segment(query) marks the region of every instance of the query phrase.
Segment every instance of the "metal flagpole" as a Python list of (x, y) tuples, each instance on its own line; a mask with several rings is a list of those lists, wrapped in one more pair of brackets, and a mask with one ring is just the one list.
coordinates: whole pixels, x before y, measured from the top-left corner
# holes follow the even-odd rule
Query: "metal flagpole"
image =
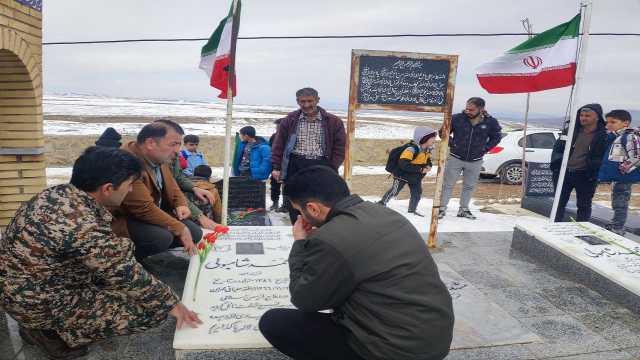
[[(523, 142), (522, 159), (522, 163), (521, 167), (522, 171), (522, 190), (521, 199), (525, 198), (526, 192), (527, 169), (526, 164), (527, 140), (528, 119), (529, 115), (531, 93), (527, 93), (525, 110), (524, 119)], [(522, 20), (523, 27), (528, 34), (528, 38), (531, 39), (533, 36), (532, 26), (528, 18)]]
[[(232, 47), (231, 54), (232, 58), (229, 67), (229, 72), (227, 80), (227, 109), (225, 127), (224, 159), (223, 180), (222, 208), (221, 223), (226, 226), (228, 223), (228, 208), (229, 186), (230, 165), (231, 145), (231, 132), (232, 122), (233, 100), (233, 95), (232, 82), (235, 76), (235, 40), (232, 35)], [(238, 20), (236, 16), (237, 6), (238, 0), (233, 0), (233, 28), (237, 28), (238, 24), (236, 23)]]
[(591, 11), (592, 1), (585, 1), (580, 3), (580, 7), (582, 14), (582, 35), (579, 44), (579, 52), (577, 62), (577, 67), (573, 95), (571, 101), (571, 109), (569, 113), (570, 119), (568, 131), (565, 141), (565, 145), (562, 162), (558, 180), (556, 187), (553, 205), (550, 217), (551, 221), (555, 223), (555, 218), (557, 213), (562, 187), (564, 181), (567, 168), (567, 164), (572, 146), (575, 127), (578, 104), (580, 86), (585, 66), (585, 61), (589, 36), (589, 30), (591, 18)]

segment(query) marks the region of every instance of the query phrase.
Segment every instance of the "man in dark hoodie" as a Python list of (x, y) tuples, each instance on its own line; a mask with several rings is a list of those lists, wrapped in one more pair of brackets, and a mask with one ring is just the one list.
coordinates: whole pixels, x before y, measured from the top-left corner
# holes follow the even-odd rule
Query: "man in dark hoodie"
[[(607, 145), (606, 123), (603, 117), (603, 111), (600, 104), (589, 104), (580, 108), (576, 115), (577, 119), (573, 136), (571, 149), (557, 210), (555, 222), (564, 221), (565, 209), (571, 193), (575, 188), (577, 201), (577, 216), (576, 221), (589, 221), (591, 217), (592, 201), (598, 182), (598, 174)], [(563, 132), (562, 136), (557, 140), (552, 153), (550, 167), (553, 172), (554, 186), (559, 178), (568, 130), (568, 125)]]
[(446, 163), (441, 205), (438, 216), (441, 220), (446, 214), (446, 210), (454, 187), (461, 173), (463, 177), (462, 192), (457, 216), (475, 220), (476, 218), (469, 210), (470, 201), (477, 185), (483, 162), (483, 156), (501, 141), (501, 128), (497, 120), (488, 114), (485, 110), (485, 101), (478, 97), (473, 97), (468, 100), (464, 111), (452, 117), (449, 145), (450, 153)]
[[(364, 201), (356, 195), (351, 195), (345, 182), (336, 172), (326, 166), (315, 166), (300, 171), (286, 182), (284, 190), (294, 208), (301, 212), (293, 228), (294, 242), (289, 256), (291, 301), (298, 309), (271, 309), (260, 318), (259, 327), (266, 339), (281, 352), (296, 359), (369, 359), (440, 360), (448, 354), (453, 332), (454, 319), (451, 297), (423, 240), (413, 225), (400, 214), (383, 206)], [(324, 310), (333, 310), (333, 313), (320, 313)]]

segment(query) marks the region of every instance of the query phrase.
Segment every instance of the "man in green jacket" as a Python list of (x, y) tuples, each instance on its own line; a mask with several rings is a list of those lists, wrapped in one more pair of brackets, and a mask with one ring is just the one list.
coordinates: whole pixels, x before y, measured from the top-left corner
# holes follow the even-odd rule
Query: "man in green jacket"
[[(300, 171), (286, 182), (284, 191), (294, 208), (301, 213), (293, 227), (294, 242), (289, 256), (291, 301), (298, 309), (271, 309), (260, 318), (259, 327), (266, 339), (281, 352), (296, 359), (382, 359), (439, 360), (447, 356), (452, 338), (454, 319), (451, 296), (439, 276), (438, 270), (423, 240), (411, 223), (399, 214), (380, 205), (364, 201), (356, 195), (350, 195), (347, 185), (332, 169), (322, 166), (315, 166)], [(332, 314), (318, 312), (332, 309)]]

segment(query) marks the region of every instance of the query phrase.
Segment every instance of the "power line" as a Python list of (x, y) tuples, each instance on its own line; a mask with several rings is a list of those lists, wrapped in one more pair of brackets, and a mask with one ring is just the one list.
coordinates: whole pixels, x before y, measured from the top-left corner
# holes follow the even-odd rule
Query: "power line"
[[(529, 33), (513, 32), (507, 33), (443, 33), (421, 34), (391, 34), (357, 35), (320, 35), (282, 36), (260, 36), (238, 37), (239, 40), (269, 40), (292, 39), (348, 39), (371, 38), (377, 38), (426, 37), (490, 37), (513, 36), (528, 36)], [(53, 45), (77, 45), (100, 44), (131, 43), (156, 42), (182, 42), (205, 41), (209, 38), (148, 38), (146, 39), (126, 39), (108, 40), (74, 41), (44, 42), (42, 46)], [(640, 37), (640, 33), (624, 33), (603, 32), (599, 33), (590, 33), (590, 36)]]

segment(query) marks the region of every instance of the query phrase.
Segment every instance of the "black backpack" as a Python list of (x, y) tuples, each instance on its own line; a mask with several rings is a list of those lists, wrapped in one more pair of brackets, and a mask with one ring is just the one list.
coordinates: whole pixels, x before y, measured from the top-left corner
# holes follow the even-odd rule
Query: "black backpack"
[(403, 151), (409, 147), (414, 147), (415, 152), (414, 153), (414, 160), (417, 154), (418, 154), (419, 150), (418, 146), (412, 143), (408, 143), (397, 147), (390, 150), (389, 153), (385, 168), (386, 171), (392, 174), (397, 170), (399, 164), (400, 157)]

